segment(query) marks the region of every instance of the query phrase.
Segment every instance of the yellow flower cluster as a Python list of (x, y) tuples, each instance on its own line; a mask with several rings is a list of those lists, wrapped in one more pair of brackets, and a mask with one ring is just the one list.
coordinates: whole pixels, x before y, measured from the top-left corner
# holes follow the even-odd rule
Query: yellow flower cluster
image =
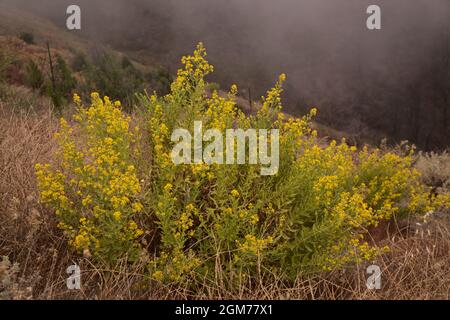
[[(154, 160), (158, 165), (158, 169), (164, 170), (173, 166), (170, 156), (170, 151), (168, 147), (169, 134), (169, 130), (167, 126), (164, 122), (163, 112), (161, 104), (155, 103), (150, 120), (150, 129), (153, 147), (154, 147)], [(153, 101), (155, 101), (156, 97), (152, 96)]]
[(208, 106), (205, 112), (205, 116), (207, 117), (206, 121), (209, 127), (212, 128), (217, 129), (223, 132), (227, 129), (231, 128), (236, 118), (237, 112), (236, 106), (235, 97), (237, 93), (237, 87), (233, 86), (229, 95), (228, 98), (220, 97), (217, 91), (214, 91), (211, 98), (207, 101)]
[[(199, 44), (193, 56), (183, 58), (184, 69), (179, 70), (170, 94), (162, 98), (152, 96), (147, 102), (151, 120), (150, 131), (155, 150), (153, 176), (156, 204), (155, 211), (161, 236), (161, 253), (166, 259), (157, 259), (159, 263), (176, 255), (178, 261), (185, 259), (189, 248), (191, 257), (199, 257), (204, 263), (201, 268), (206, 274), (211, 270), (224, 269), (224, 264), (231, 271), (235, 262), (248, 271), (255, 266), (255, 256), (274, 259), (269, 264), (280, 266), (295, 277), (298, 270), (323, 270), (369, 259), (384, 251), (372, 246), (362, 240), (370, 227), (374, 227), (398, 214), (410, 212), (424, 213), (444, 202), (443, 198), (430, 200), (429, 193), (420, 183), (417, 175), (412, 168), (411, 157), (364, 149), (359, 152), (356, 147), (348, 145), (344, 140), (340, 143), (333, 141), (326, 146), (318, 145), (316, 132), (311, 127), (311, 121), (318, 111), (314, 108), (303, 118), (286, 118), (282, 111), (281, 95), (286, 76), (281, 74), (274, 87), (263, 97), (262, 106), (255, 116), (247, 116), (236, 108), (237, 86), (233, 85), (227, 97), (216, 91), (207, 94), (204, 77), (214, 70), (205, 59), (206, 55), (203, 45)], [(267, 129), (276, 128), (280, 130), (280, 168), (277, 176), (262, 178), (252, 165), (216, 165), (196, 164), (189, 166), (170, 166), (168, 159), (171, 144), (168, 140), (167, 129), (177, 127), (192, 128), (193, 121), (202, 121), (206, 128), (228, 129), (237, 127), (243, 129), (254, 128)], [(166, 280), (170, 274), (160, 264), (153, 277)], [(260, 255), (264, 251), (272, 254)]]
[(176, 80), (172, 83), (171, 88), (172, 93), (167, 96), (169, 100), (181, 105), (185, 105), (189, 100), (190, 96), (198, 87), (203, 89), (205, 84), (204, 79), (205, 76), (214, 71), (214, 67), (207, 62), (206, 57), (206, 51), (202, 43), (199, 43), (192, 56), (183, 56), (182, 62), (185, 68), (178, 70)]
[[(42, 201), (55, 209), (60, 227), (65, 231), (72, 246), (81, 252), (89, 252), (95, 257), (112, 262), (124, 254), (136, 258), (142, 251), (137, 241), (144, 233), (138, 222), (156, 234), (152, 247), (156, 254), (149, 264), (150, 274), (154, 280), (182, 282), (194, 278), (215, 282), (218, 272), (226, 272), (231, 285), (236, 274), (253, 275), (263, 266), (273, 272), (280, 271), (295, 280), (299, 270), (309, 272), (329, 270), (372, 259), (388, 250), (367, 243), (368, 230), (384, 221), (414, 214), (423, 215), (442, 206), (450, 206), (450, 195), (432, 196), (428, 188), (421, 184), (419, 173), (413, 169), (413, 156), (367, 148), (360, 150), (344, 142), (319, 143), (310, 122), (317, 112), (315, 108), (302, 118), (287, 118), (282, 112), (281, 94), (286, 76), (281, 75), (273, 88), (268, 91), (256, 115), (247, 116), (236, 107), (237, 85), (232, 85), (228, 95), (209, 91), (204, 78), (214, 70), (207, 61), (204, 46), (199, 44), (193, 55), (182, 58), (183, 68), (178, 71), (170, 93), (164, 97), (141, 95), (146, 126), (145, 139), (139, 140), (138, 133), (130, 129), (130, 118), (120, 110), (120, 103), (92, 94), (92, 106), (83, 108), (80, 96), (74, 95), (74, 102), (80, 107), (72, 124), (63, 119), (58, 137), (60, 166), (36, 165), (36, 171)], [(194, 121), (202, 121), (205, 129), (280, 129), (280, 164), (277, 176), (261, 176), (256, 165), (220, 165), (214, 164), (174, 165), (170, 156), (173, 145), (170, 133), (177, 128), (192, 128)], [(146, 219), (137, 219), (144, 210)], [(138, 172), (146, 177), (138, 181)]]
[(199, 259), (195, 257), (195, 254), (190, 250), (185, 253), (178, 250), (174, 250), (169, 253), (163, 251), (156, 260), (152, 262), (152, 267), (153, 271), (152, 274), (152, 278), (158, 281), (179, 282), (186, 281), (188, 275), (201, 265), (201, 263)]
[(282, 85), (286, 80), (286, 75), (282, 73), (279, 77), (274, 87), (267, 92), (266, 97), (262, 97), (262, 101), (263, 103), (262, 107), (258, 110), (257, 115), (258, 120), (256, 125), (260, 128), (270, 128), (274, 125), (274, 120), (282, 120), (283, 116), (280, 115), (282, 108), (281, 99), (281, 95), (283, 91)]
[(343, 240), (331, 246), (328, 251), (329, 253), (325, 258), (321, 265), (323, 270), (330, 271), (341, 268), (351, 263), (361, 263), (364, 261), (370, 261), (379, 255), (389, 251), (389, 247), (386, 246), (382, 247), (375, 247), (371, 246), (365, 241), (363, 239), (362, 235), (358, 235), (354, 237), (346, 240)]
[(56, 136), (60, 147), (59, 155), (61, 170), (55, 170), (49, 165), (35, 165), (41, 201), (53, 207), (60, 220), (59, 226), (65, 230), (73, 247), (79, 251), (89, 250), (96, 257), (112, 261), (131, 250), (136, 251), (139, 246), (135, 239), (143, 234), (133, 220), (133, 216), (142, 211), (143, 206), (137, 199), (142, 190), (132, 160), (131, 144), (135, 141), (134, 136), (129, 129), (130, 118), (123, 115), (119, 108), (120, 104), (111, 102), (108, 97), (101, 99), (97, 93), (92, 93), (92, 105), (88, 108), (83, 108), (79, 97), (74, 94), (74, 100), (79, 106), (78, 112), (74, 117), (75, 122), (72, 126), (65, 120), (61, 118), (61, 128)]
[(263, 250), (265, 250), (269, 245), (273, 243), (273, 238), (269, 236), (265, 239), (258, 239), (253, 235), (247, 235), (245, 236), (245, 240), (243, 243), (239, 243), (239, 249), (243, 251), (241, 252), (253, 254), (258, 256), (262, 254)]

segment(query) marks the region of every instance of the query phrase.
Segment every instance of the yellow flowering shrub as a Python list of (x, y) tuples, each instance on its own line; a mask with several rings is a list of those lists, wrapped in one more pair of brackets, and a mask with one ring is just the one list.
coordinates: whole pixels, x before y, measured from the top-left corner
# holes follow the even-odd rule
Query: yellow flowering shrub
[(135, 139), (135, 133), (131, 132), (129, 127), (130, 119), (121, 112), (119, 102), (112, 103), (107, 96), (102, 100), (96, 92), (92, 96), (92, 105), (88, 108), (84, 108), (79, 97), (75, 95), (74, 100), (79, 106), (72, 125), (62, 118), (58, 135), (59, 151), (56, 157), (60, 160), (59, 167), (55, 166), (36, 164), (36, 172), (41, 202), (53, 207), (59, 220), (59, 227), (64, 230), (72, 246), (77, 250), (108, 262), (113, 262), (125, 253), (135, 257), (139, 250), (137, 239), (144, 233), (138, 226), (134, 218), (143, 208), (139, 199), (141, 188), (132, 159), (133, 155), (131, 145)]
[[(207, 94), (204, 77), (214, 69), (206, 61), (206, 53), (201, 43), (191, 57), (183, 58), (184, 69), (179, 70), (170, 94), (163, 97), (141, 96), (141, 103), (148, 114), (148, 127), (152, 148), (147, 158), (152, 160), (152, 192), (145, 204), (157, 220), (161, 241), (151, 268), (154, 278), (158, 280), (180, 281), (190, 276), (211, 277), (217, 279), (219, 272), (227, 272), (230, 279), (235, 274), (251, 274), (263, 265), (267, 269), (280, 271), (295, 278), (298, 271), (311, 272), (345, 267), (350, 264), (369, 260), (388, 249), (384, 247), (372, 247), (367, 241), (368, 229), (397, 215), (422, 214), (448, 203), (448, 198), (433, 199), (428, 189), (419, 182), (419, 175), (412, 167), (412, 155), (399, 155), (393, 152), (370, 151), (366, 148), (358, 151), (356, 147), (334, 141), (324, 148), (318, 145), (315, 132), (309, 124), (318, 110), (314, 109), (305, 117), (284, 119), (281, 101), (282, 85), (287, 76), (281, 75), (274, 87), (263, 97), (262, 106), (255, 116), (247, 116), (236, 107), (237, 86), (233, 85), (226, 96), (215, 91)], [(204, 131), (213, 127), (222, 131), (229, 128), (280, 129), (280, 169), (276, 176), (261, 176), (257, 165), (237, 165), (199, 164), (175, 165), (171, 162), (170, 153), (174, 145), (170, 140), (170, 133), (177, 128), (193, 128), (194, 121), (202, 121)]]
[[(138, 106), (145, 127), (138, 154), (130, 148), (136, 138), (129, 127), (129, 120), (116, 105), (94, 94), (91, 108), (80, 108), (72, 127), (63, 121), (59, 136), (61, 169), (37, 165), (37, 173), (42, 201), (54, 207), (71, 244), (81, 251), (87, 249), (95, 255), (113, 260), (123, 254), (139, 251), (138, 239), (146, 229), (151, 235), (149, 272), (154, 280), (182, 282), (193, 279), (220, 281), (238, 279), (243, 275), (251, 276), (264, 270), (280, 273), (293, 279), (300, 272), (315, 272), (340, 268), (372, 259), (389, 248), (373, 246), (367, 241), (369, 229), (395, 217), (424, 214), (450, 204), (449, 194), (434, 196), (420, 181), (420, 175), (413, 167), (413, 154), (394, 151), (359, 149), (342, 141), (323, 146), (318, 144), (317, 133), (309, 126), (317, 111), (313, 109), (303, 118), (287, 118), (282, 112), (282, 85), (287, 76), (281, 75), (273, 88), (268, 91), (256, 115), (248, 116), (236, 107), (237, 85), (232, 85), (228, 93), (208, 92), (205, 78), (214, 68), (208, 63), (203, 45), (199, 44), (193, 55), (182, 59), (183, 65), (171, 87), (171, 92), (163, 97), (140, 95)], [(201, 121), (204, 129), (279, 129), (280, 157), (278, 174), (270, 176), (260, 175), (260, 165), (203, 163), (174, 165), (170, 154), (175, 144), (170, 139), (175, 129), (182, 128), (193, 131), (195, 121)], [(136, 216), (141, 210), (143, 218), (137, 221)]]

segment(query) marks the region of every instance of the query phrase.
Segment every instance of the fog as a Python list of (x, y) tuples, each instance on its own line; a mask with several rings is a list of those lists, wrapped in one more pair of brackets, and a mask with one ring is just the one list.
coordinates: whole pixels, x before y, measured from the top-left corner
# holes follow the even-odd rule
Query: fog
[[(442, 69), (448, 71), (450, 16), (450, 0), (277, 0), (229, 0), (225, 1), (199, 0), (95, 0), (62, 1), (2, 0), (8, 3), (50, 18), (58, 25), (65, 27), (65, 10), (69, 4), (79, 4), (82, 10), (82, 28), (81, 35), (170, 68), (174, 72), (181, 55), (191, 52), (197, 42), (204, 41), (211, 62), (217, 67), (213, 79), (225, 87), (235, 82), (241, 87), (243, 96), (248, 96), (250, 88), (254, 100), (272, 85), (278, 74), (285, 72), (288, 77), (285, 94), (287, 111), (297, 114), (304, 113), (311, 105), (319, 108), (319, 121), (344, 131), (375, 136), (389, 136), (394, 143), (407, 138), (426, 148), (445, 147), (449, 144), (449, 121), (441, 118), (450, 116), (450, 71), (441, 75)], [(370, 31), (366, 27), (366, 9), (371, 4), (378, 4), (382, 10), (382, 30)]]

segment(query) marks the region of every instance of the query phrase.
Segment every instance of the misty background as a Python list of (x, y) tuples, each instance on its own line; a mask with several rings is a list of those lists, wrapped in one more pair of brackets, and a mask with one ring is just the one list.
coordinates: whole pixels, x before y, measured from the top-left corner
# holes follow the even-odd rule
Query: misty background
[[(59, 26), (65, 29), (67, 5), (78, 4), (82, 11), (82, 29), (80, 35), (96, 42), (108, 45), (146, 63), (162, 65), (174, 73), (179, 65), (180, 56), (191, 52), (199, 41), (204, 42), (208, 52), (208, 58), (216, 70), (211, 80), (219, 83), (224, 89), (237, 82), (242, 97), (257, 100), (271, 87), (280, 73), (286, 73), (288, 78), (284, 97), (286, 111), (296, 115), (303, 114), (312, 107), (318, 107), (319, 113), (317, 121), (355, 136), (355, 141), (376, 140), (386, 137), (392, 143), (408, 140), (427, 150), (447, 148), (450, 144), (450, 0), (278, 0), (229, 0), (225, 1), (199, 0), (39, 0), (0, 0), (0, 2), (19, 7), (50, 19)], [(366, 27), (366, 9), (371, 4), (378, 4), (382, 10), (382, 30), (369, 32)]]

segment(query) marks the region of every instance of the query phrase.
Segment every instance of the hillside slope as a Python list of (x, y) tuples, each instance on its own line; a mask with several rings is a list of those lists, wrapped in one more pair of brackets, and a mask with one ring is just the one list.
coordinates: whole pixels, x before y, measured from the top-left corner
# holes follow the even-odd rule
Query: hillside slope
[[(46, 43), (50, 43), (53, 61), (57, 55), (62, 56), (70, 65), (79, 54), (88, 55), (104, 47), (102, 44), (96, 43), (82, 37), (76, 32), (62, 29), (49, 20), (12, 7), (0, 4), (0, 47), (20, 61), (20, 65), (25, 65), (30, 59), (35, 61), (47, 74), (49, 73), (48, 58)], [(107, 50), (120, 58), (130, 59), (135, 67), (143, 73), (157, 73), (160, 68), (154, 57), (150, 57), (148, 52), (141, 52), (137, 54), (132, 50), (126, 53), (118, 51), (108, 47)], [(340, 140), (344, 137), (355, 143), (360, 142), (347, 133), (313, 121), (313, 126), (318, 132), (321, 137)], [(238, 107), (247, 113), (253, 113), (262, 105), (257, 101), (249, 101), (247, 97), (238, 97), (237, 102)], [(14, 67), (7, 73), (11, 83), (19, 86), (24, 85), (24, 69)], [(18, 38), (22, 32), (34, 35), (34, 44), (27, 44)], [(148, 92), (152, 92), (154, 83), (146, 81), (145, 88)], [(79, 73), (75, 71), (75, 77), (82, 78)], [(225, 95), (225, 91), (220, 91), (221, 95)]]

